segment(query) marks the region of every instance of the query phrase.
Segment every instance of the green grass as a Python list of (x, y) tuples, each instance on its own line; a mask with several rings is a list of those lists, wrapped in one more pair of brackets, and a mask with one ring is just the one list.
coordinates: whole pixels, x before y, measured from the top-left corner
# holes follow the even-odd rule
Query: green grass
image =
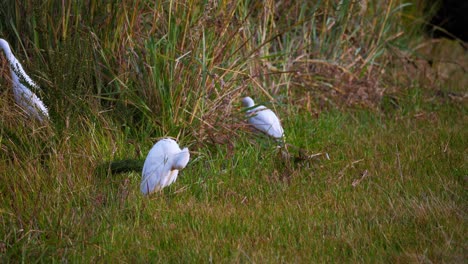
[[(422, 103), (423, 110), (415, 111), (415, 102), (403, 102), (401, 108), (385, 115), (363, 110), (350, 112), (328, 111), (313, 119), (308, 115), (291, 116), (283, 119), (290, 143), (305, 148), (309, 153), (326, 152), (330, 158), (322, 157), (285, 167), (272, 144), (249, 133), (235, 144), (234, 149), (222, 146), (192, 154), (192, 162), (181, 173), (180, 179), (159, 195), (144, 198), (139, 192), (140, 172), (118, 175), (95, 174), (90, 164), (100, 163), (103, 159), (92, 154), (97, 150), (85, 149), (78, 142), (89, 139), (83, 135), (75, 137), (70, 143), (56, 143), (56, 152), (48, 154), (45, 167), (36, 158), (25, 161), (3, 161), (2, 216), (3, 242), (6, 249), (2, 259), (67, 259), (81, 261), (99, 261), (140, 262), (152, 259), (164, 262), (194, 261), (237, 262), (282, 262), (354, 261), (375, 262), (439, 261), (457, 262), (465, 257), (466, 157), (466, 107), (450, 103)], [(134, 146), (122, 143), (118, 148), (124, 153), (134, 152)], [(144, 154), (151, 145), (141, 145)]]
[[(391, 262), (462, 262), (466, 257), (467, 104), (464, 89), (468, 80), (457, 65), (465, 65), (468, 57), (455, 42), (431, 44), (418, 31), (421, 21), (410, 17), (419, 11), (399, 1), (367, 1), (366, 9), (354, 1), (295, 1), (258, 2), (240, 1), (170, 1), (158, 3), (141, 1), (107, 4), (97, 1), (61, 3), (50, 1), (19, 3), (8, 1), (0, 12), (0, 37), (7, 39), (26, 70), (43, 88), (39, 93), (50, 108), (52, 122), (43, 126), (33, 122), (13, 103), (6, 65), (1, 55), (0, 107), (0, 262), (222, 262), (290, 263)], [(144, 198), (139, 191), (141, 171), (111, 175), (108, 162), (130, 159), (143, 159), (157, 139), (166, 136), (176, 137), (181, 146), (189, 146), (191, 160), (176, 182), (159, 193)], [(239, 102), (242, 95), (250, 95), (277, 111), (285, 129), (291, 157), (286, 160), (273, 141), (246, 128)]]

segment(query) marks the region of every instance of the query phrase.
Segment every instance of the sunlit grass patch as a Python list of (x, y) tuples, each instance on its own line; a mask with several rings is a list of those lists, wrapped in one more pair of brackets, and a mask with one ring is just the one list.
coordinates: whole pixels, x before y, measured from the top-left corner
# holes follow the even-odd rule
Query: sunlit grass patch
[(401, 104), (402, 109), (387, 115), (360, 110), (347, 113), (336, 111), (325, 112), (317, 117), (307, 115), (285, 118), (285, 131), (290, 131), (289, 143), (312, 153), (322, 152), (329, 154), (285, 166), (274, 143), (254, 133), (243, 131), (242, 136), (233, 146), (223, 145), (210, 149), (198, 149), (191, 162), (181, 173), (179, 180), (159, 194), (146, 197), (141, 195), (138, 188), (141, 177), (139, 172), (114, 175), (93, 170), (105, 159), (99, 151), (102, 147), (121, 144), (119, 148), (107, 147), (110, 156), (118, 148), (122, 157), (135, 151), (133, 144), (127, 144), (114, 134), (115, 141), (106, 142), (104, 134), (97, 133), (90, 142), (85, 135), (76, 134), (66, 142), (51, 143), (54, 151), (46, 161), (49, 165), (44, 167), (39, 162), (7, 167), (6, 173), (11, 176), (4, 181), (3, 212), (5, 258), (30, 258), (38, 255), (79, 260), (111, 260), (142, 261), (156, 258), (168, 261), (186, 258), (196, 261), (211, 259), (218, 261), (337, 261), (353, 259), (359, 261), (390, 261), (423, 257), (434, 260), (457, 259), (463, 254), (463, 212), (466, 133), (453, 112), (464, 111), (462, 106), (442, 103), (437, 106), (444, 110), (432, 113), (415, 110), (411, 96)]
[[(426, 51), (419, 38), (412, 40), (407, 27), (419, 24), (402, 25), (401, 18), (409, 6), (396, 1), (317, 1), (267, 1), (263, 3), (240, 1), (171, 1), (152, 4), (139, 1), (108, 3), (96, 1), (54, 4), (48, 0), (38, 6), (34, 2), (10, 3), (1, 11), (0, 30), (27, 69), (44, 90), (41, 94), (51, 110), (51, 123), (44, 126), (32, 123), (11, 97), (8, 77), (0, 80), (0, 260), (16, 262), (185, 262), (405, 262), (410, 261), (461, 262), (465, 254), (466, 214), (466, 97), (462, 88), (466, 81), (459, 66), (443, 72), (443, 57), (464, 62), (459, 50), (452, 46), (435, 54), (434, 68), (421, 58)], [(162, 137), (173, 137), (191, 150), (191, 160), (174, 184), (147, 198), (140, 194), (141, 164), (154, 143)], [(279, 149), (277, 142), (248, 127), (238, 100), (243, 96), (250, 96), (274, 110), (282, 121), (287, 143)], [(112, 173), (112, 161), (139, 160), (132, 165), (133, 172)], [(8, 69), (2, 65), (2, 77), (8, 75)]]

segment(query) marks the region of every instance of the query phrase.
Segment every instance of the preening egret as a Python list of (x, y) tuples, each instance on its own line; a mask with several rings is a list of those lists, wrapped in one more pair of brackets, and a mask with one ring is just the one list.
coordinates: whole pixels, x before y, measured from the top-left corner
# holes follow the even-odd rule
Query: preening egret
[(142, 180), (140, 188), (142, 193), (146, 195), (160, 190), (176, 181), (179, 170), (184, 169), (189, 160), (190, 156), (188, 148), (180, 149), (179, 145), (173, 139), (165, 138), (156, 143), (149, 152), (144, 164), (142, 174)]
[(3, 51), (10, 65), (10, 70), (13, 84), (12, 84), (14, 96), (17, 103), (31, 116), (35, 118), (41, 122), (44, 121), (44, 118), (49, 118), (48, 109), (44, 104), (27, 86), (37, 89), (39, 89), (38, 85), (27, 75), (19, 61), (15, 57), (11, 51), (9, 44), (4, 39), (0, 39), (0, 47)]
[(255, 104), (252, 98), (248, 97), (243, 97), (242, 102), (243, 106), (248, 108), (246, 115), (250, 124), (251, 124), (257, 129), (276, 139), (282, 139), (284, 135), (284, 131), (282, 127), (279, 119), (274, 112), (262, 105), (254, 107)]

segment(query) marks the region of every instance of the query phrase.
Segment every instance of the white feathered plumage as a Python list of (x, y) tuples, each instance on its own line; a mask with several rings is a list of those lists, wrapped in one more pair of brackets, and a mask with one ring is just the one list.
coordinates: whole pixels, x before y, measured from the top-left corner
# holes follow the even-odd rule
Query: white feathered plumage
[(16, 102), (31, 116), (43, 123), (45, 117), (47, 120), (49, 117), (48, 110), (44, 103), (31, 91), (28, 87), (39, 89), (38, 85), (27, 75), (22, 66), (13, 54), (7, 41), (0, 39), (0, 47), (3, 51), (10, 65), (10, 69), (13, 85), (13, 91)]
[(243, 106), (247, 108), (246, 114), (249, 123), (259, 130), (276, 139), (282, 139), (284, 135), (284, 131), (282, 127), (279, 119), (275, 113), (261, 104), (256, 107), (253, 99), (249, 97), (243, 97), (242, 102)]
[(142, 174), (142, 181), (140, 187), (142, 193), (146, 195), (160, 190), (176, 181), (179, 170), (185, 168), (190, 158), (190, 156), (188, 148), (180, 149), (179, 145), (173, 139), (165, 138), (156, 143), (149, 152), (144, 164)]

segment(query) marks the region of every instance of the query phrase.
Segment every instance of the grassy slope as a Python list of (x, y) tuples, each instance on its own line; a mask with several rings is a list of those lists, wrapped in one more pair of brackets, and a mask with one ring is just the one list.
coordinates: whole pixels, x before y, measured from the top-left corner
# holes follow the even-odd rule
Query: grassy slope
[[(141, 9), (109, 6), (112, 19), (100, 20), (104, 8), (89, 9), (90, 17), (51, 15), (61, 23), (46, 23), (36, 20), (15, 23), (34, 54), (32, 61), (44, 65), (33, 76), (40, 80), (50, 106), (54, 124), (43, 127), (29, 122), (13, 104), (8, 89), (2, 89), (0, 143), (0, 257), (2, 262), (64, 260), (135, 262), (149, 260), (164, 262), (243, 262), (378, 261), (460, 262), (466, 258), (466, 182), (467, 110), (465, 100), (452, 100), (450, 96), (440, 96), (437, 90), (463, 92), (465, 79), (447, 82), (420, 73), (425, 67), (391, 70), (388, 55), (378, 58), (402, 34), (391, 10), (399, 10), (397, 3), (390, 7), (370, 2), (364, 17), (357, 6), (334, 6), (332, 1), (321, 1), (317, 10), (305, 2), (289, 6), (284, 1), (279, 12), (297, 12), (297, 20), (276, 17), (265, 7), (238, 0), (234, 6), (222, 1), (217, 7), (201, 9), (198, 5), (165, 5), (145, 6)], [(112, 175), (98, 168), (109, 160), (125, 158), (143, 158), (158, 136), (178, 136), (183, 146), (189, 145), (193, 158), (176, 183), (159, 195), (143, 198), (138, 191), (140, 172)], [(271, 93), (280, 104), (273, 104), (283, 121), (289, 142), (309, 153), (327, 153), (316, 158), (288, 165), (269, 141), (235, 125), (241, 117), (236, 108), (239, 96), (252, 92), (267, 101)], [(379, 109), (342, 106), (341, 102), (374, 97), (379, 87), (396, 86), (387, 90), (383, 101), (372, 101)], [(51, 12), (47, 4), (37, 7), (27, 4), (31, 12)], [(81, 24), (92, 25), (94, 19), (99, 23), (91, 37)], [(13, 40), (9, 21), (0, 25)], [(35, 22), (48, 34), (36, 35)], [(23, 58), (22, 48), (15, 44), (18, 57)], [(186, 23), (175, 22), (175, 18), (187, 18)], [(292, 76), (280, 71), (301, 73)], [(169, 7), (176, 15), (168, 17)], [(27, 69), (38, 68), (26, 63)], [(345, 99), (335, 97), (343, 92)], [(81, 34), (79, 42), (73, 34)], [(364, 87), (364, 95), (356, 91)], [(8, 87), (2, 78), (1, 87)]]
[[(64, 258), (95, 260), (110, 259), (127, 262), (155, 258), (163, 262), (184, 260), (247, 261), (260, 262), (326, 260), (392, 261), (401, 260), (461, 261), (464, 257), (466, 202), (466, 107), (444, 102), (423, 102), (417, 98), (384, 115), (363, 110), (347, 113), (335, 111), (326, 112), (315, 118), (305, 115), (290, 116), (283, 120), (291, 143), (307, 148), (309, 152), (328, 152), (330, 160), (323, 158), (303, 162), (288, 168), (282, 165), (276, 150), (263, 141), (240, 140), (231, 151), (221, 146), (216, 150), (195, 154), (192, 162), (182, 173), (179, 181), (165, 190), (163, 194), (145, 198), (138, 191), (140, 173), (104, 177), (94, 174), (86, 165), (88, 161), (79, 145), (68, 153), (51, 154), (49, 160), (62, 159), (61, 168), (46, 168), (25, 162), (5, 168), (5, 186), (2, 190), (4, 242), (7, 248), (4, 258)], [(35, 167), (37, 175), (27, 175), (27, 168)], [(131, 145), (122, 144), (122, 151), (133, 151)]]

